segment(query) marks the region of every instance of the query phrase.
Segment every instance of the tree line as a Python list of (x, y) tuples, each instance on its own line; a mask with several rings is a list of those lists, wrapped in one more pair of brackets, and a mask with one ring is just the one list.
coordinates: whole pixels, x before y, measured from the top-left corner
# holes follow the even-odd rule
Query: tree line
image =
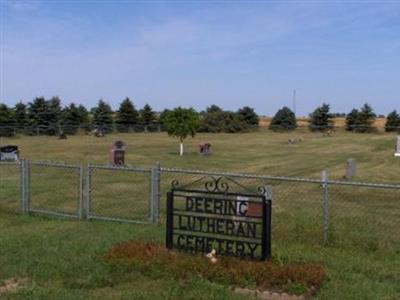
[[(0, 136), (12, 136), (18, 132), (33, 135), (54, 135), (62, 133), (72, 135), (81, 130), (89, 131), (95, 129), (100, 130), (104, 133), (115, 131), (119, 132), (142, 131), (157, 131), (165, 128), (165, 120), (170, 110), (166, 109), (160, 113), (155, 112), (149, 104), (144, 105), (142, 109), (137, 109), (133, 102), (128, 98), (124, 99), (120, 104), (118, 110), (113, 111), (110, 105), (104, 100), (99, 100), (96, 106), (89, 110), (84, 106), (73, 103), (63, 107), (59, 98), (55, 97), (48, 100), (42, 97), (38, 97), (27, 104), (20, 102), (13, 107), (9, 107), (4, 104), (0, 104)], [(196, 131), (203, 132), (222, 132), (231, 133), (248, 131), (258, 126), (259, 121), (258, 116), (252, 108), (246, 106), (234, 112), (224, 110), (216, 105), (212, 105), (202, 112), (195, 112), (199, 117), (199, 125)]]
[[(345, 130), (354, 132), (366, 133), (375, 131), (374, 123), (377, 116), (370, 105), (366, 103), (359, 109), (353, 109), (347, 114), (334, 114), (330, 112), (330, 105), (325, 103), (315, 109), (309, 116), (308, 120), (309, 124), (308, 126), (311, 131), (322, 131), (331, 130), (335, 127), (333, 119), (338, 116), (345, 117)], [(269, 129), (277, 131), (286, 130), (292, 130), (298, 127), (295, 114), (289, 107), (284, 107), (275, 114), (270, 123)], [(385, 131), (387, 132), (391, 132), (395, 131), (400, 132), (400, 116), (395, 109), (386, 116)]]
[[(160, 113), (156, 113), (149, 104), (145, 104), (142, 109), (137, 109), (133, 102), (128, 98), (124, 99), (120, 104), (118, 110), (113, 111), (110, 105), (104, 100), (99, 100), (96, 106), (88, 110), (85, 106), (72, 103), (63, 107), (59, 98), (55, 97), (48, 100), (42, 97), (38, 97), (27, 104), (20, 102), (13, 107), (9, 107), (4, 104), (0, 104), (0, 136), (11, 136), (18, 132), (34, 135), (54, 135), (62, 133), (73, 135), (79, 130), (89, 130), (98, 129), (105, 133), (115, 131), (119, 132), (142, 131), (146, 130), (151, 131), (167, 130), (165, 123), (166, 117), (171, 110), (166, 109)], [(199, 118), (196, 132), (223, 133), (247, 132), (259, 126), (259, 117), (252, 108), (246, 106), (234, 112), (225, 110), (216, 105), (210, 105), (205, 111), (195, 112)], [(333, 118), (340, 116), (345, 118), (345, 130), (356, 132), (371, 132), (375, 130), (374, 123), (377, 116), (369, 104), (365, 104), (359, 109), (353, 109), (347, 114), (331, 113), (329, 104), (324, 103), (309, 114), (309, 129), (313, 131), (320, 131), (329, 130), (334, 128)], [(269, 129), (277, 131), (292, 130), (298, 127), (297, 120), (294, 112), (286, 106), (277, 111), (270, 123)], [(386, 116), (385, 131), (400, 131), (400, 114), (395, 110)]]

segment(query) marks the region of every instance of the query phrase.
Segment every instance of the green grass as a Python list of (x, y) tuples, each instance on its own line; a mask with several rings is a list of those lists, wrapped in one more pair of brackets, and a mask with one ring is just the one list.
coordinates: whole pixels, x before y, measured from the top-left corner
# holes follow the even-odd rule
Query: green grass
[[(93, 221), (89, 222), (25, 216), (19, 215), (19, 202), (18, 169), (11, 166), (1, 166), (0, 174), (0, 280), (12, 277), (28, 278), (29, 284), (15, 294), (1, 295), (5, 299), (86, 299), (90, 298), (115, 299), (244, 299), (232, 294), (226, 286), (217, 285), (198, 278), (186, 281), (177, 281), (160, 274), (125, 273), (107, 264), (102, 258), (114, 243), (132, 239), (164, 241), (163, 217), (160, 225), (135, 225)], [(400, 159), (393, 157), (395, 136), (383, 134), (365, 135), (341, 132), (325, 138), (309, 132), (282, 133), (261, 131), (247, 134), (203, 134), (186, 142), (186, 153), (183, 158), (176, 155), (178, 148), (177, 141), (162, 134), (121, 134), (98, 138), (90, 136), (73, 136), (66, 140), (59, 140), (54, 137), (20, 137), (0, 140), (2, 144), (18, 144), (23, 157), (30, 159), (44, 159), (77, 163), (108, 163), (108, 149), (114, 140), (122, 139), (128, 143), (126, 162), (132, 165), (153, 166), (158, 160), (163, 166), (195, 169), (258, 173), (273, 175), (319, 177), (322, 170), (327, 169), (333, 179), (342, 179), (346, 158), (356, 158), (358, 170), (357, 180), (399, 183)], [(317, 184), (297, 184), (258, 180), (240, 180), (246, 186), (272, 185), (274, 196), (273, 219), (273, 259), (279, 262), (311, 262), (322, 263), (326, 266), (329, 278), (318, 295), (317, 299), (400, 299), (400, 275), (399, 192), (366, 188), (331, 187), (331, 243), (325, 247), (321, 245), (322, 230), (321, 189)], [(96, 170), (93, 176), (93, 209), (96, 214), (144, 220), (148, 217), (147, 207), (149, 183), (147, 174)], [(73, 213), (77, 202), (77, 175), (74, 170), (62, 170), (32, 166), (32, 205), (36, 208), (49, 208)], [(177, 177), (183, 184), (200, 177), (166, 173), (162, 177), (162, 209), (170, 182)], [(196, 145), (203, 141), (211, 141), (213, 153), (210, 157), (198, 156)], [(303, 140), (294, 145), (286, 144), (289, 137)]]

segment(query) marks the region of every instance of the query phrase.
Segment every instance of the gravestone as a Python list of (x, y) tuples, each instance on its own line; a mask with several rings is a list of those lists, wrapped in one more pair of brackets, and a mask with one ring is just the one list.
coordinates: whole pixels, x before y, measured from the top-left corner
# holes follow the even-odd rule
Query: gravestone
[(344, 178), (347, 180), (352, 180), (356, 175), (356, 160), (352, 158), (348, 158), (346, 164), (346, 172)]
[(18, 146), (14, 145), (8, 145), (0, 147), (0, 161), (18, 161), (19, 159), (19, 153)]
[(397, 137), (397, 142), (396, 146), (395, 155), (396, 157), (400, 157), (400, 136)]
[(207, 143), (209, 142), (202, 144), (199, 145), (199, 153), (203, 155), (210, 155), (211, 153), (211, 143)]
[(110, 151), (110, 163), (114, 165), (124, 165), (125, 163), (125, 156), (126, 144), (122, 141), (115, 141)]
[(63, 132), (61, 132), (58, 137), (60, 139), (67, 139), (67, 135)]

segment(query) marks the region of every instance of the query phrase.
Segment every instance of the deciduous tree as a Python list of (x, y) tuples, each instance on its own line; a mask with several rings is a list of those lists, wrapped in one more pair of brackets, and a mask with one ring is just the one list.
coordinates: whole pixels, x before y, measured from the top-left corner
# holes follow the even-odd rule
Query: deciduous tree
[(189, 136), (194, 137), (196, 133), (199, 126), (199, 117), (197, 112), (193, 108), (187, 109), (179, 107), (167, 113), (165, 120), (165, 126), (167, 131), (170, 136), (177, 137), (180, 143), (180, 150), (179, 152), (182, 157), (184, 151), (183, 147), (183, 143), (185, 139)]

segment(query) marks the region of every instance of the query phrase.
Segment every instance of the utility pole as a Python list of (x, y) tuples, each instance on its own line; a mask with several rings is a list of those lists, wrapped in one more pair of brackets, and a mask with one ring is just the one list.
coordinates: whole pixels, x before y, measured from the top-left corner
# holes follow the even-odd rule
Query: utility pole
[(296, 116), (296, 90), (293, 90), (293, 111)]

